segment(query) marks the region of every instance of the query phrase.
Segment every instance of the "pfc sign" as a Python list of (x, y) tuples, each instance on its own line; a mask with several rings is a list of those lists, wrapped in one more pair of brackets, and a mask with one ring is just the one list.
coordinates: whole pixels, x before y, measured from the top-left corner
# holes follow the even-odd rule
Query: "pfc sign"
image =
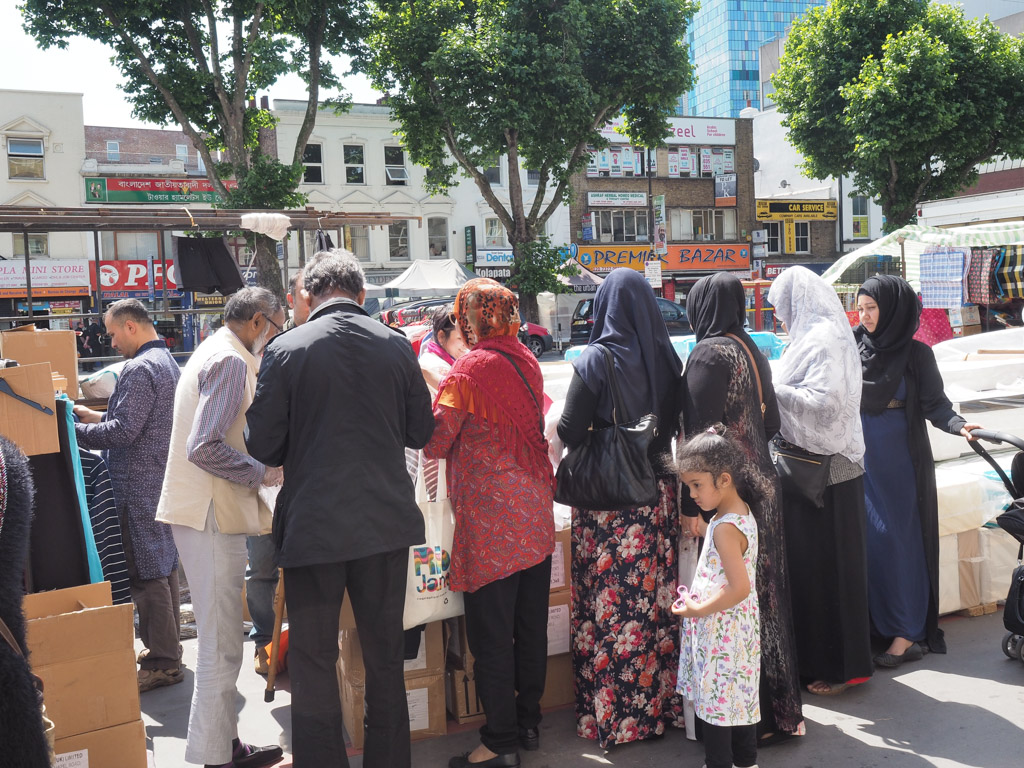
[(836, 221), (838, 216), (838, 205), (836, 200), (756, 200), (756, 220), (761, 221), (782, 221), (815, 220)]

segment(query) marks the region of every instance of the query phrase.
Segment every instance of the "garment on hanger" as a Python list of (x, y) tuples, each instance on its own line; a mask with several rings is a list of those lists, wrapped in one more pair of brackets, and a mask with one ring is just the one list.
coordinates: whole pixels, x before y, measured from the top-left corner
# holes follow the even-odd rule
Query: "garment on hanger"
[(131, 603), (129, 580), (120, 526), (110, 478), (106, 463), (98, 454), (79, 448), (80, 458), (84, 475), (86, 496), (92, 528), (105, 580), (111, 583), (113, 605)]
[(228, 250), (223, 238), (200, 238), (176, 237), (175, 242), (177, 255), (178, 285), (180, 290), (208, 293), (218, 292), (225, 296), (234, 293), (245, 285), (238, 266)]
[(83, 470), (80, 458), (80, 450), (78, 446), (76, 433), (74, 428), (73, 403), (66, 395), (61, 395), (57, 401), (64, 404), (62, 411), (68, 435), (68, 442), (79, 510), (82, 518), (83, 532), (90, 573), (90, 579), (92, 583), (97, 583), (105, 580), (93, 532), (86, 494)]

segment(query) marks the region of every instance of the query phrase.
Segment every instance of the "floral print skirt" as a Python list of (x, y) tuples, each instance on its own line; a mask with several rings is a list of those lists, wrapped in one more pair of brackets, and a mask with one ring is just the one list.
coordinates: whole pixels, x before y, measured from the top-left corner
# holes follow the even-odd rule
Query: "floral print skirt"
[(601, 747), (646, 739), (663, 733), (666, 724), (684, 726), (682, 698), (675, 694), (679, 651), (680, 622), (671, 612), (677, 581), (678, 512), (676, 507), (677, 487), (675, 479), (659, 479), (660, 501), (656, 507), (610, 512), (574, 509), (572, 524), (572, 644), (578, 736), (598, 741)]

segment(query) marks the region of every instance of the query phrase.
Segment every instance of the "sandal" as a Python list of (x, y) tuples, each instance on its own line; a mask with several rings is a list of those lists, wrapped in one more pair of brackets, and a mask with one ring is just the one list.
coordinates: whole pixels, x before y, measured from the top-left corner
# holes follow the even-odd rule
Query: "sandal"
[(854, 685), (850, 683), (830, 683), (820, 680), (811, 683), (806, 686), (807, 691), (815, 695), (828, 696), (839, 695)]
[(140, 694), (157, 688), (169, 686), (181, 683), (184, 679), (184, 674), (182, 670), (158, 669), (140, 669), (138, 672), (138, 687)]

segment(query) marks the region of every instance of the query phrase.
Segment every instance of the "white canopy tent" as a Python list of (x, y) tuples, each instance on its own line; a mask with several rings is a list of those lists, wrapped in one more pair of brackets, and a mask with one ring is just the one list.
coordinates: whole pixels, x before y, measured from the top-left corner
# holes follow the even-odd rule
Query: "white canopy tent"
[(1024, 222), (1011, 222), (948, 228), (938, 228), (915, 225), (908, 225), (852, 252), (846, 254), (835, 262), (822, 276), (827, 283), (836, 283), (846, 270), (869, 258), (879, 256), (902, 256), (905, 264), (906, 278), (916, 289), (920, 289), (919, 264), (921, 254), (936, 246), (947, 246), (988, 247), (1024, 243)]
[(380, 298), (391, 297), (428, 298), (454, 296), (464, 283), (476, 276), (453, 259), (438, 260), (414, 260), (401, 275), (382, 285), (366, 285), (367, 297)]

